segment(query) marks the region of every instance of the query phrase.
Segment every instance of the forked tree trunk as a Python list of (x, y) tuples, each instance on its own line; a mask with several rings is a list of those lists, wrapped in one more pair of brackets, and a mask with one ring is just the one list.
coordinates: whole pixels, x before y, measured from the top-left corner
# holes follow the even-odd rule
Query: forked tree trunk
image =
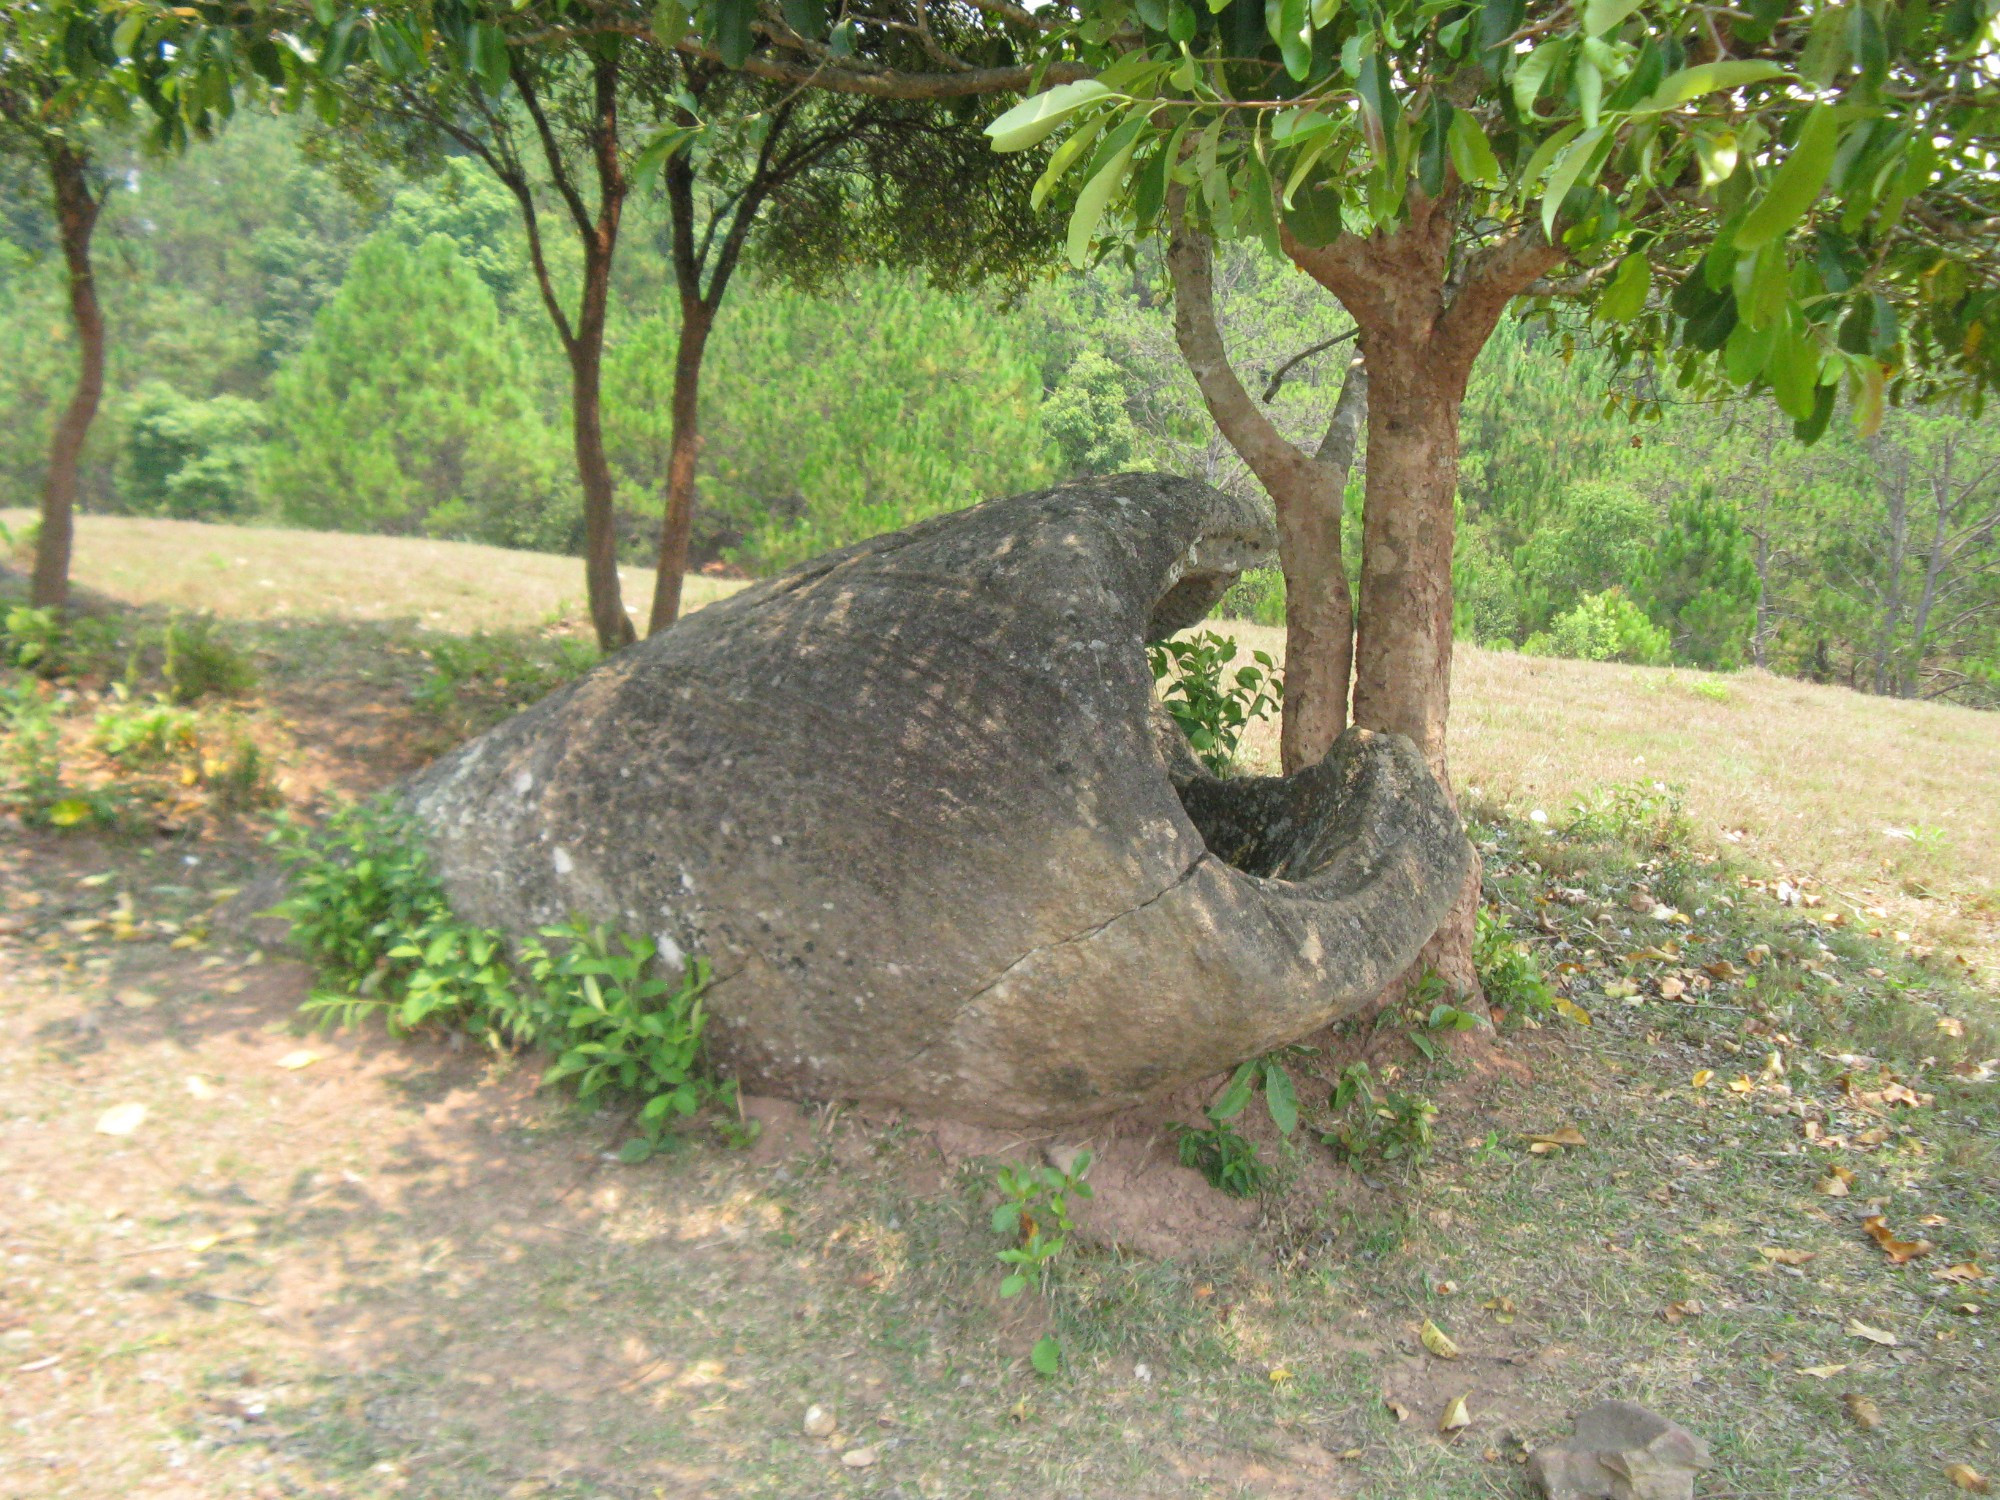
[[(1452, 796), (1446, 745), (1453, 647), (1452, 564), (1459, 462), (1459, 415), (1473, 362), (1508, 302), (1562, 258), (1538, 233), (1517, 234), (1466, 258), (1454, 273), (1450, 254), (1455, 227), (1449, 199), (1426, 200), (1413, 189), (1408, 221), (1392, 234), (1361, 239), (1347, 234), (1328, 247), (1306, 247), (1286, 235), (1286, 250), (1295, 263), (1337, 296), (1359, 325), (1369, 380), (1362, 567), (1356, 637), (1353, 718), (1358, 726), (1404, 734), (1417, 745), (1448, 797)], [(1478, 1014), (1485, 1008), (1472, 956), (1481, 886), (1476, 856), (1458, 898), (1412, 970), (1388, 998), (1431, 968)]]
[(1308, 455), (1283, 436), (1252, 399), (1229, 363), (1213, 304), (1211, 247), (1205, 237), (1188, 230), (1172, 236), (1166, 258), (1175, 289), (1176, 339), (1213, 419), (1274, 502), (1286, 595), (1285, 689), (1281, 723), (1281, 764), (1287, 775), (1321, 760), (1346, 726), (1353, 645), (1352, 610), (1341, 539), (1342, 503), (1366, 382), (1357, 370), (1351, 376), (1318, 455)]
[(679, 618), (689, 553), (700, 446), (699, 421), (699, 383), (706, 345), (713, 326), (715, 311), (698, 298), (683, 297), (674, 373), (667, 494), (661, 530), (649, 634), (665, 629)]
[(52, 436), (31, 588), (31, 603), (36, 606), (66, 610), (82, 451), (102, 397), (105, 367), (105, 327), (94, 281), (90, 244), (102, 203), (90, 189), (86, 154), (61, 141), (49, 146), (47, 157), (66, 272), (72, 320), (80, 349), (77, 384)]

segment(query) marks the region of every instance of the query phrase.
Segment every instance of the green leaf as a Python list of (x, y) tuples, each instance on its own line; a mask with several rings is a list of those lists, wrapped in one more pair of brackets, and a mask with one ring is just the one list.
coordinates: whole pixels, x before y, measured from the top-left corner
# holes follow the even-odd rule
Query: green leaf
[(1136, 147), (1136, 138), (1122, 146), (1090, 179), (1080, 193), (1069, 223), (1066, 254), (1073, 267), (1081, 270), (1086, 262), (1091, 242), (1112, 196), (1123, 183)]
[(624, 1142), (617, 1152), (617, 1159), (624, 1164), (640, 1164), (651, 1158), (655, 1153), (655, 1148), (652, 1142), (643, 1137), (633, 1137)]
[(1020, 1295), (1027, 1287), (1027, 1276), (1017, 1272), (1004, 1278), (1000, 1285), (999, 1293), (1004, 1299)]
[(1053, 153), (1049, 163), (1031, 191), (1031, 207), (1040, 210), (1060, 180), (1091, 146), (1110, 121), (1110, 114), (1100, 114), (1087, 121)]
[(1512, 84), (1514, 101), (1518, 112), (1525, 117), (1532, 115), (1533, 107), (1544, 86), (1555, 70), (1567, 57), (1573, 45), (1571, 38), (1560, 38), (1542, 44), (1521, 61), (1516, 70)]
[(1033, 1368), (1044, 1377), (1052, 1377), (1058, 1373), (1061, 1363), (1061, 1351), (1057, 1340), (1051, 1335), (1045, 1335), (1031, 1348), (1030, 1359)]
[(1671, 109), (1706, 94), (1790, 76), (1784, 68), (1769, 62), (1721, 61), (1695, 65), (1668, 75), (1649, 98), (1634, 108), (1633, 114), (1652, 114)]
[(57, 827), (73, 827), (92, 819), (92, 806), (85, 799), (67, 798), (56, 802), (49, 807), (47, 815), (50, 823)]
[(1086, 79), (1061, 85), (1027, 99), (988, 124), (985, 130), (995, 151), (1005, 153), (1024, 150), (1038, 143), (1058, 128), (1078, 110), (1110, 95), (1111, 91), (1097, 79)]
[(1555, 223), (1565, 198), (1590, 161), (1607, 127), (1599, 126), (1578, 136), (1552, 168), (1542, 204), (1542, 222), (1545, 234), (1553, 241)]
[(1299, 1120), (1296, 1090), (1287, 1071), (1274, 1057), (1264, 1060), (1265, 1102), (1272, 1121), (1283, 1134), (1290, 1135), (1296, 1130)]
[(1582, 126), (1573, 122), (1564, 126), (1548, 137), (1538, 146), (1524, 167), (1520, 181), (1523, 188), (1530, 188), (1539, 181), (1557, 155), (1577, 134)]
[(1447, 147), (1450, 118), (1454, 112), (1449, 102), (1440, 95), (1433, 102), (1426, 116), (1418, 154), (1418, 178), (1420, 187), (1427, 196), (1436, 198), (1443, 192), (1446, 166), (1450, 158)]
[(1300, 243), (1316, 248), (1331, 244), (1342, 232), (1342, 201), (1338, 190), (1319, 182), (1294, 195), (1293, 201), (1284, 211), (1285, 226)]
[(1312, 32), (1307, 11), (1307, 0), (1277, 0), (1276, 5), (1267, 5), (1267, 14), (1276, 11), (1279, 32), (1275, 37), (1287, 72), (1294, 80), (1304, 81), (1310, 72), (1312, 57)]
[(1221, 1098), (1207, 1111), (1211, 1119), (1219, 1121), (1232, 1119), (1246, 1107), (1255, 1089), (1257, 1061), (1253, 1059), (1240, 1065), (1235, 1071)]
[(1483, 130), (1476, 119), (1466, 110), (1455, 110), (1452, 115), (1448, 129), (1448, 143), (1453, 166), (1462, 181), (1477, 185), (1496, 185), (1503, 180), (1502, 171)]
[(1586, 34), (1592, 37), (1600, 36), (1623, 23), (1642, 4), (1644, 0), (1587, 0), (1583, 10), (1583, 28)]
[(1833, 108), (1825, 103), (1815, 105), (1807, 115), (1792, 150), (1774, 176), (1763, 198), (1752, 208), (1736, 231), (1735, 244), (1739, 251), (1754, 249), (1788, 232), (1806, 214), (1828, 177), (1838, 145), (1838, 126)]
[(1608, 322), (1618, 323), (1630, 321), (1643, 310), (1651, 282), (1651, 265), (1644, 254), (1633, 253), (1623, 258), (1598, 299), (1595, 310), (1597, 317)]
[(754, 13), (754, 0), (712, 0), (714, 17), (714, 42), (725, 66), (734, 69), (741, 68), (753, 48), (754, 39), (751, 27)]
[(1012, 1235), (1018, 1233), (1021, 1211), (1021, 1205), (1013, 1202), (1006, 1202), (996, 1206), (991, 1219), (992, 1228), (997, 1233)]

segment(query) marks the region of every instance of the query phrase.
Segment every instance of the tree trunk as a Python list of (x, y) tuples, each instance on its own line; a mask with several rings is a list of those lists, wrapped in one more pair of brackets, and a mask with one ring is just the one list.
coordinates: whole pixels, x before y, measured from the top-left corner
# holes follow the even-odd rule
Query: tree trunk
[(1230, 365), (1214, 310), (1211, 249), (1205, 236), (1187, 230), (1171, 237), (1166, 261), (1175, 286), (1176, 340), (1214, 421), (1273, 500), (1280, 541), (1280, 564), (1286, 586), (1285, 689), (1281, 725), (1281, 765), (1287, 775), (1320, 760), (1345, 728), (1353, 646), (1352, 610), (1341, 542), (1342, 501), (1360, 412), (1366, 403), (1367, 381), (1350, 377), (1318, 457), (1309, 456), (1285, 438), (1252, 399)]
[(591, 617), (600, 648), (608, 654), (634, 642), (637, 634), (623, 606), (618, 566), (614, 483), (604, 445), (601, 419), (602, 309), (594, 322), (589, 313), (589, 281), (596, 275), (608, 280), (609, 263), (586, 267), (586, 314), (579, 322), (578, 338), (570, 354), (574, 448), (584, 499), (586, 581)]
[(52, 436), (31, 590), (31, 604), (63, 611), (67, 606), (81, 455), (102, 396), (105, 366), (105, 329), (91, 262), (91, 240), (102, 203), (89, 187), (86, 155), (66, 143), (56, 143), (48, 149), (48, 163), (67, 278), (72, 319), (80, 349), (77, 384)]
[(690, 542), (700, 444), (698, 399), (701, 368), (715, 312), (699, 299), (683, 297), (674, 376), (667, 496), (662, 520), (654, 593), (647, 633), (656, 633), (672, 625), (679, 617)]
[[(1369, 368), (1368, 444), (1363, 513), (1363, 549), (1354, 697), (1354, 721), (1363, 727), (1403, 734), (1416, 743), (1449, 798), (1453, 798), (1446, 748), (1453, 642), (1452, 561), (1459, 460), (1459, 409), (1467, 373), (1436, 349), (1426, 328), (1364, 334), (1364, 354)], [(1427, 967), (1476, 1007), (1482, 996), (1471, 952), (1481, 891), (1481, 865), (1476, 855), (1456, 902), (1420, 956), (1416, 975)]]

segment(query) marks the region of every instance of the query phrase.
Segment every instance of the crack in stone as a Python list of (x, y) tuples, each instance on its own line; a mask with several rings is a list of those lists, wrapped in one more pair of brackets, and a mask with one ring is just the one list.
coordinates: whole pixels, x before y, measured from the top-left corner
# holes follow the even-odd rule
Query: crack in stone
[(1215, 855), (1204, 848), (1181, 874), (1153, 895), (1085, 929), (1050, 942), (1035, 945), (1007, 964), (992, 978), (969, 993), (952, 1007), (938, 1034), (897, 1065), (903, 1072), (918, 1067), (924, 1058), (947, 1039), (958, 1022), (984, 995), (994, 989), (1015, 971), (1038, 955), (1090, 940), (1118, 922), (1150, 907), (1182, 887)]

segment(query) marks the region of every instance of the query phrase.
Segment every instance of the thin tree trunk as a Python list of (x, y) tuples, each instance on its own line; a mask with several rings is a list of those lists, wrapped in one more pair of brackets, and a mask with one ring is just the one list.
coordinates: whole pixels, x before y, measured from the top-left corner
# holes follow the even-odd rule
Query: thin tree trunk
[(1229, 363), (1214, 310), (1211, 249), (1205, 236), (1186, 230), (1172, 237), (1166, 259), (1175, 288), (1176, 340), (1214, 421), (1274, 502), (1286, 595), (1285, 690), (1281, 724), (1281, 764), (1287, 774), (1319, 761), (1345, 728), (1353, 646), (1352, 610), (1341, 542), (1342, 499), (1360, 411), (1366, 406), (1367, 381), (1350, 378), (1319, 456), (1309, 456), (1285, 438), (1252, 399)]
[(672, 403), (668, 488), (661, 530), (649, 634), (666, 629), (679, 618), (690, 543), (700, 445), (698, 400), (701, 368), (714, 317), (713, 310), (697, 298), (682, 297), (682, 319), (677, 344)]
[(574, 450), (584, 498), (586, 581), (592, 619), (600, 648), (608, 653), (635, 641), (636, 631), (623, 605), (618, 566), (614, 481), (604, 446), (601, 415), (601, 376), (605, 319), (611, 266), (608, 252), (587, 257), (582, 310), (570, 354)]
[(89, 188), (86, 154), (61, 141), (48, 148), (48, 163), (67, 278), (72, 320), (80, 349), (77, 384), (52, 436), (31, 588), (31, 602), (38, 607), (66, 610), (82, 450), (102, 397), (105, 367), (105, 327), (94, 281), (90, 244), (102, 203)]

